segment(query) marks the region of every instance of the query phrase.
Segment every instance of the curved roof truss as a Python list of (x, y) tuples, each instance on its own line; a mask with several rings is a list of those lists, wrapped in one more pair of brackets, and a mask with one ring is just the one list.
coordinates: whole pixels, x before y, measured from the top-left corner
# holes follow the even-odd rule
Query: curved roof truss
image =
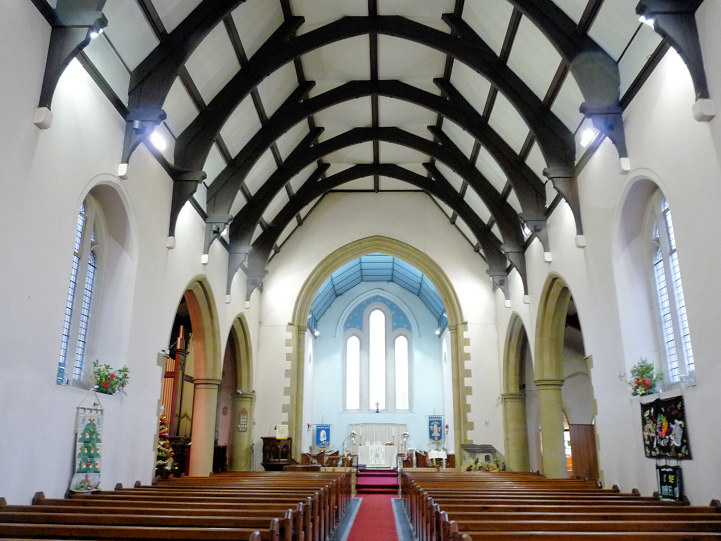
[[(301, 224), (313, 202), (328, 192), (372, 179), (373, 191), (381, 191), (385, 178), (432, 197), (480, 255), (495, 285), (506, 290), (508, 270), (517, 269), (525, 285), (524, 249), (533, 237), (549, 250), (544, 219), (561, 197), (569, 203), (580, 235), (582, 224), (575, 180), (579, 110), (601, 133), (615, 144), (621, 158), (626, 156), (621, 104), (630, 100), (667, 47), (661, 38), (628, 18), (636, 16), (621, 0), (584, 0), (571, 4), (554, 0), (508, 0), (468, 4), (461, 0), (376, 0), (323, 3), (320, 9), (316, 0), (183, 0), (172, 5), (155, 0), (140, 0), (119, 10), (102, 0), (32, 0), (53, 27), (40, 103), (48, 109), (62, 68), (78, 56), (127, 121), (121, 163), (127, 163), (136, 147), (160, 124), (178, 126), (171, 155), (155, 153), (174, 181), (169, 233), (174, 236), (177, 214), (191, 200), (207, 223), (204, 253), (229, 225), (228, 249), (230, 253), (228, 285), (240, 267), (249, 276), (248, 296), (262, 281), (266, 267), (294, 222)], [(690, 69), (698, 97), (708, 96), (693, 15), (703, 0), (642, 0), (634, 11), (658, 16), (658, 33), (677, 48)], [(225, 144), (222, 131), (249, 97), (261, 123), (243, 136), (244, 145)], [(330, 130), (316, 120), (332, 111), (348, 111), (358, 103), (370, 103), (368, 121)], [(337, 79), (338, 43), (353, 49), (359, 43), (368, 43), (356, 56), (367, 59), (367, 68)], [(179, 124), (165, 110), (178, 80), (185, 87), (194, 111), (185, 113), (193, 118)], [(380, 111), (385, 99), (423, 112), (424, 124), (407, 125)], [(197, 57), (227, 74), (215, 91), (201, 92)], [(424, 71), (425, 83), (393, 61), (395, 44), (419, 67), (445, 58), (445, 63)], [(286, 87), (285, 97), (271, 114), (266, 114), (264, 82), (273, 76)], [(618, 63), (631, 54), (647, 59), (633, 81), (624, 81)], [(334, 155), (371, 143), (370, 159), (334, 164)], [(106, 26), (105, 52), (96, 55), (89, 38), (91, 30)], [(379, 156), (395, 156), (387, 148), (413, 152), (417, 163), (400, 165)], [(262, 174), (258, 165), (271, 153), (275, 169)], [(215, 148), (224, 159), (223, 167), (208, 167)], [(281, 151), (281, 141), (297, 131), (292, 148)], [(295, 81), (275, 77), (290, 66), (296, 74)], [(127, 77), (111, 72), (117, 64), (127, 66)], [(253, 32), (246, 19), (268, 28)], [(299, 184), (300, 173), (308, 168), (314, 171)], [(313, 81), (304, 76), (309, 63)], [(656, 50), (644, 50), (640, 44), (651, 44)], [(105, 62), (114, 53), (120, 62)], [(218, 49), (226, 42), (229, 55)]]

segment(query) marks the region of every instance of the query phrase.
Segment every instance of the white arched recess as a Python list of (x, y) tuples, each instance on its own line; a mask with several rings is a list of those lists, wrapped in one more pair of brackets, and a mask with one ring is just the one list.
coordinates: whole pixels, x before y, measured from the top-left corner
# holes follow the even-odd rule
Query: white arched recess
[(302, 441), (302, 426), (304, 377), (303, 370), (305, 355), (305, 338), (307, 327), (307, 320), (311, 305), (316, 293), (325, 280), (337, 269), (352, 260), (371, 253), (382, 253), (396, 257), (409, 263), (425, 274), (431, 281), (438, 291), (446, 309), (450, 337), (453, 389), (453, 404), (455, 453), (457, 457), (461, 456), (461, 444), (468, 443), (467, 435), (472, 426), (468, 420), (469, 406), (467, 402), (468, 390), (464, 385), (464, 379), (467, 375), (462, 362), (464, 324), (460, 304), (452, 284), (438, 264), (421, 251), (400, 241), (382, 236), (371, 236), (345, 245), (328, 256), (317, 265), (306, 280), (300, 291), (293, 310), (291, 352), (291, 390), (289, 414), (289, 432), (296, 441)]
[(195, 366), (193, 411), (191, 432), (192, 450), (190, 457), (189, 476), (208, 476), (212, 471), (216, 421), (218, 388), (221, 382), (222, 374), (220, 351), (219, 326), (217, 312), (212, 291), (206, 278), (202, 276), (193, 279), (184, 294), (190, 318), (193, 335), (193, 349)]
[[(627, 354), (627, 369), (641, 358), (649, 359), (655, 362), (661, 358), (662, 354), (659, 348), (659, 340), (656, 339), (657, 329), (653, 310), (648, 309), (655, 303), (651, 286), (650, 262), (651, 258), (650, 247), (649, 204), (656, 191), (664, 192), (656, 181), (650, 179), (651, 171), (638, 171), (629, 181), (628, 187), (623, 197), (618, 221), (617, 251), (613, 259), (617, 276), (630, 276), (635, 279), (617, 280), (618, 310), (623, 337), (623, 349)], [(640, 283), (649, 287), (639, 287)]]

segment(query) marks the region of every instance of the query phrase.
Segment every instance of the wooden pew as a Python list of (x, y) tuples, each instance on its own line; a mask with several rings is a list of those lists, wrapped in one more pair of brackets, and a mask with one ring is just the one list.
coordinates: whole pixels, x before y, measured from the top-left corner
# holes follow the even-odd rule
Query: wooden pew
[(516, 538), (534, 538), (553, 539), (559, 533), (562, 537), (602, 535), (618, 540), (628, 534), (635, 538), (643, 534), (649, 539), (660, 534), (674, 533), (678, 539), (721, 538), (721, 514), (716, 506), (689, 506), (679, 502), (660, 502), (652, 498), (644, 498), (636, 494), (622, 494), (616, 489), (602, 489), (592, 484), (570, 480), (545, 480), (536, 474), (512, 474), (505, 478), (503, 473), (474, 475), (414, 472), (405, 476), (401, 483), (405, 506), (417, 535), (422, 541), (459, 540), (464, 533), (474, 538), (493, 539), (498, 535), (499, 539)]
[(261, 530), (254, 528), (220, 528), (149, 526), (101, 525), (44, 523), (40, 524), (26, 523), (0, 522), (0, 536), (21, 539), (109, 539), (118, 540), (135, 539), (158, 540), (229, 540), (236, 541), (253, 538), (257, 540), (268, 541), (280, 541), (279, 521), (275, 518), (270, 524), (269, 528)]
[(350, 473), (324, 474), (309, 478), (305, 472), (298, 477), (281, 473), (282, 477), (248, 471), (249, 475), (225, 475), (208, 478), (185, 478), (179, 483), (170, 482), (155, 486), (138, 486), (127, 490), (118, 485), (115, 490), (86, 495), (74, 495), (65, 499), (47, 499), (39, 492), (30, 506), (8, 506), (0, 497), (0, 537), (84, 539), (269, 539), (273, 541), (327, 541), (350, 500)]

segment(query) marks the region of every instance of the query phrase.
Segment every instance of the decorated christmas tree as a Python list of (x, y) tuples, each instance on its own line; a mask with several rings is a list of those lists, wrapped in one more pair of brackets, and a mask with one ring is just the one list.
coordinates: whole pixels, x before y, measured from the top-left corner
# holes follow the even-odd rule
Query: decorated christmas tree
[(170, 444), (168, 430), (167, 418), (163, 410), (160, 415), (159, 422), (159, 427), (156, 464), (156, 472), (161, 475), (169, 473), (173, 469), (174, 463), (173, 457), (174, 453)]
[(78, 464), (76, 473), (100, 473), (99, 464), (100, 454), (99, 443), (101, 443), (101, 438), (96, 426), (95, 420), (91, 418), (85, 426), (79, 440)]

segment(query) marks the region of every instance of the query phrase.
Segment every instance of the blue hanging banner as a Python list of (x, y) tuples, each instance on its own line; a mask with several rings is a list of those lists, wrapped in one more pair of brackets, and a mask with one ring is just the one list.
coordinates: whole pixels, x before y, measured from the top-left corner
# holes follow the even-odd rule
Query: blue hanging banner
[(317, 424), (316, 427), (316, 447), (319, 449), (324, 450), (329, 447), (330, 439), (330, 424)]
[(443, 438), (443, 417), (440, 415), (433, 415), (429, 417), (429, 440), (435, 443), (440, 442)]

